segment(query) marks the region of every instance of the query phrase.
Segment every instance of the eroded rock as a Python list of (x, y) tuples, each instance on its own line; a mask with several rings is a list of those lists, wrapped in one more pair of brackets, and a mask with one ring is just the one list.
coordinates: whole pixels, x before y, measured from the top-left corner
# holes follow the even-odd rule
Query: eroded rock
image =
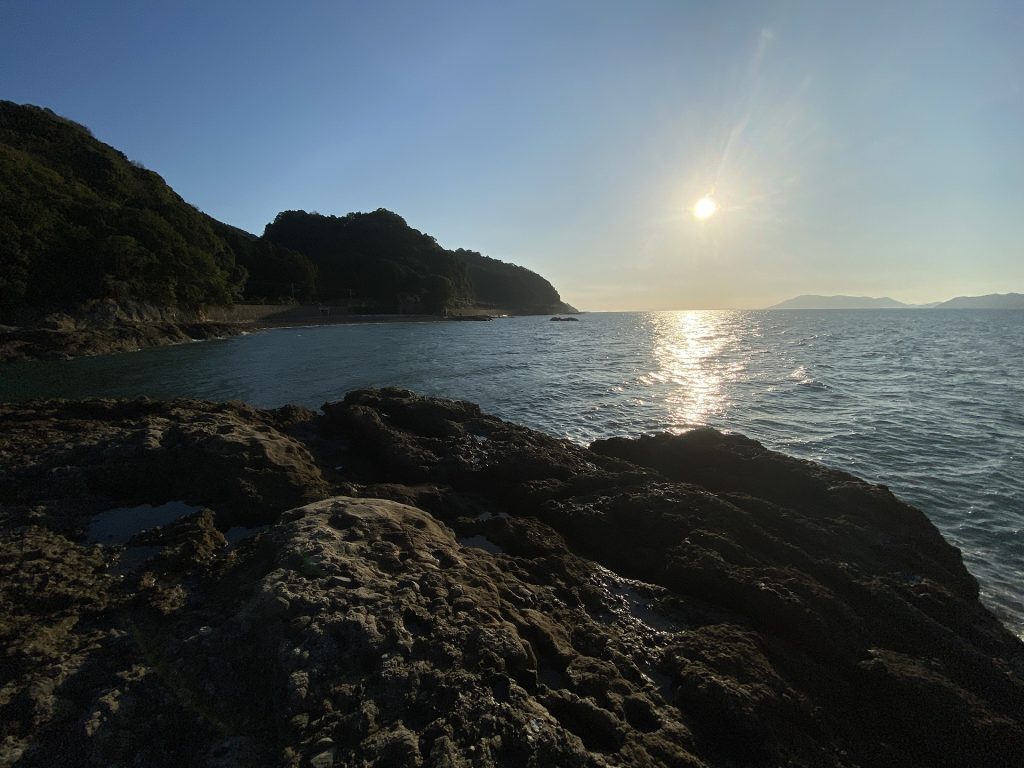
[[(0, 704), (4, 764), (541, 766), (753, 765), (872, 766), (1018, 765), (1024, 763), (1024, 648), (978, 603), (976, 582), (920, 511), (851, 476), (771, 453), (752, 441), (709, 431), (598, 444), (590, 451), (482, 414), (475, 406), (385, 390), (352, 393), (317, 416), (300, 408), (267, 413), (238, 404), (91, 401), (2, 406), (0, 520), (3, 667)], [(82, 535), (91, 514), (111, 506), (169, 501), (186, 500), (200, 511), (114, 547), (88, 544)], [(267, 525), (230, 547), (222, 536), (228, 527)], [(154, 551), (129, 567), (133, 550)]]

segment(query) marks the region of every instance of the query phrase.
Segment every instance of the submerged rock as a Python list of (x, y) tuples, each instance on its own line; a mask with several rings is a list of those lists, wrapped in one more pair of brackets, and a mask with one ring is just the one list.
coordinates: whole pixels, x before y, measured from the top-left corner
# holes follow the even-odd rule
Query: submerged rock
[[(776, 454), (745, 438), (704, 430), (685, 435), (599, 442), (588, 450), (488, 416), (471, 404), (423, 398), (402, 390), (357, 391), (315, 413), (295, 408), (264, 412), (241, 404), (135, 401), (42, 402), (0, 406), (0, 617), (0, 637), (7, 652), (0, 685), (1, 764), (543, 766), (707, 765), (919, 766), (1024, 764), (1024, 648), (979, 602), (976, 583), (924, 515), (883, 489), (836, 471)], [(92, 516), (107, 508), (182, 499), (201, 511), (134, 536), (125, 547), (88, 544), (84, 533)], [(231, 547), (221, 535), (232, 526), (265, 526)], [(147, 547), (148, 560), (128, 568), (126, 554)]]

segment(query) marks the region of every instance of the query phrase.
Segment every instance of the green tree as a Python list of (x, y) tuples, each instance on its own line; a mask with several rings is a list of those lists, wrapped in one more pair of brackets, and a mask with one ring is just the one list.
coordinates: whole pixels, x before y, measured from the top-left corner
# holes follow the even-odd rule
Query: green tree
[(455, 286), (449, 278), (439, 274), (431, 274), (424, 280), (424, 292), (422, 298), (424, 306), (427, 311), (439, 314), (443, 314), (452, 306), (456, 296)]

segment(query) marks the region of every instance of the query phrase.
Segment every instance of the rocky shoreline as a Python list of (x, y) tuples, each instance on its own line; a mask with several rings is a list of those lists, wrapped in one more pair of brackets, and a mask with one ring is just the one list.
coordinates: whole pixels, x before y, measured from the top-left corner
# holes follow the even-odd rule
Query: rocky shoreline
[[(0, 631), (5, 654), (0, 680), (0, 765), (395, 766), (1018, 766), (1024, 763), (1024, 647), (978, 601), (976, 581), (925, 516), (878, 485), (769, 451), (749, 439), (702, 429), (685, 435), (599, 441), (588, 450), (488, 416), (472, 404), (419, 397), (403, 390), (356, 391), (316, 412), (292, 406), (266, 412), (238, 403), (136, 400), (45, 401), (0, 405)], [(195, 510), (161, 527), (126, 533), (126, 544), (97, 543), (90, 534), (99, 513), (173, 501)]]
[(122, 320), (100, 323), (71, 320), (19, 327), (0, 325), (0, 364), (44, 360), (62, 360), (141, 350), (148, 348), (230, 337), (247, 333), (278, 328), (372, 323), (413, 322), (438, 322), (447, 319), (441, 315), (409, 314), (374, 315), (370, 314), (335, 314), (327, 316), (271, 317), (245, 321), (221, 321), (204, 319)]
[(237, 335), (247, 330), (241, 324), (226, 322), (213, 322), (197, 311), (155, 306), (137, 302), (105, 299), (90, 301), (73, 312), (55, 312), (42, 317), (28, 318), (18, 326), (0, 325), (0, 363), (46, 360), (60, 360), (139, 350), (145, 348), (192, 342)]
[(40, 360), (61, 360), (140, 350), (146, 348), (200, 341), (237, 335), (249, 329), (237, 324), (202, 322), (183, 323), (169, 322), (152, 323), (120, 323), (100, 328), (24, 328), (16, 327), (0, 328), (0, 363)]

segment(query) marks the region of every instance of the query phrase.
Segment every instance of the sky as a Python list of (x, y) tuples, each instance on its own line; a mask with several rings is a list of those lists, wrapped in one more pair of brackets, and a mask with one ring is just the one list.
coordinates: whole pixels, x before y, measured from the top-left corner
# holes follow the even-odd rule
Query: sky
[[(1024, 2), (985, 2), (673, 1), (361, 2), (67, 2), (0, 0), (0, 98), (45, 106), (90, 128), (97, 137), (162, 175), (183, 198), (216, 218), (257, 234), (281, 210), (298, 209), (333, 214), (389, 208), (449, 248), (464, 247), (529, 267), (551, 280), (566, 301), (586, 310), (756, 308), (803, 293), (887, 296), (913, 303), (1024, 288)], [(703, 222), (691, 213), (696, 201), (710, 193), (720, 209)]]

